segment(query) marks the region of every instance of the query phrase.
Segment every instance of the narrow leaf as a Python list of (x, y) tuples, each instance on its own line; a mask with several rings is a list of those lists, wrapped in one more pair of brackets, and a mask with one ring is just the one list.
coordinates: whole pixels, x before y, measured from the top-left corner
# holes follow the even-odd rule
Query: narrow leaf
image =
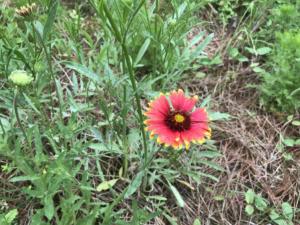
[(139, 172), (136, 176), (132, 182), (129, 186), (127, 191), (125, 195), (125, 198), (127, 198), (136, 192), (137, 190), (140, 186), (142, 182), (142, 180), (144, 176), (144, 170), (143, 170)]
[(45, 216), (49, 219), (47, 220), (51, 220), (53, 218), (55, 209), (54, 206), (53, 200), (51, 195), (50, 197), (49, 195), (45, 197), (44, 200), (44, 210)]
[(40, 177), (36, 176), (18, 176), (16, 177), (12, 177), (14, 178), (10, 179), (10, 182), (19, 182), (28, 181), (32, 181), (40, 179)]
[(47, 36), (50, 32), (54, 23), (57, 11), (58, 5), (58, 1), (56, 0), (52, 0), (50, 3), (48, 16), (47, 19), (47, 20), (44, 27), (43, 34), (43, 39), (44, 41), (47, 37)]
[(90, 79), (96, 83), (102, 82), (101, 81), (100, 76), (94, 72), (90, 69), (83, 65), (73, 62), (69, 62), (65, 65), (70, 69), (72, 69), (76, 71), (80, 74)]
[(185, 203), (181, 195), (178, 190), (177, 190), (175, 186), (174, 186), (168, 181), (169, 186), (173, 194), (177, 201), (179, 207), (183, 208), (185, 205)]
[(97, 186), (96, 190), (100, 192), (103, 191), (105, 191), (111, 188), (115, 185), (118, 180), (119, 179), (111, 179), (113, 180), (105, 181), (104, 181)]
[(144, 43), (140, 49), (134, 63), (135, 66), (139, 63), (142, 58), (147, 50), (151, 41), (149, 37), (148, 39), (146, 39)]

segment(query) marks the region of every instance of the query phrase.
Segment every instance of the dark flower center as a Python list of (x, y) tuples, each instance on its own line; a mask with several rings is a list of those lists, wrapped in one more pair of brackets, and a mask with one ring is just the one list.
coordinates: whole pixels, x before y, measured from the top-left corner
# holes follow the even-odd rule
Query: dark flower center
[(189, 129), (191, 125), (191, 120), (189, 114), (185, 113), (186, 112), (174, 111), (169, 111), (165, 119), (165, 122), (166, 124), (171, 130), (180, 132)]

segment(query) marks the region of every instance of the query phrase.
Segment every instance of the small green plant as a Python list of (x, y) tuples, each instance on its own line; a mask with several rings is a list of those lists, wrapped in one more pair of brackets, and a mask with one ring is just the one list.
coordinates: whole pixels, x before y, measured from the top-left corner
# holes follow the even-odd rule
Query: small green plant
[(295, 5), (297, 4), (288, 4), (288, 1), (287, 3), (278, 5), (279, 6), (272, 10), (272, 19), (273, 29), (279, 31), (284, 31), (288, 30), (297, 29), (299, 28), (299, 22), (300, 16), (299, 11), (300, 7)]
[(3, 225), (12, 225), (16, 223), (13, 223), (15, 220), (18, 214), (18, 213), (17, 209), (13, 209), (6, 213), (1, 213), (0, 216), (0, 224)]
[(300, 108), (300, 78), (298, 73), (300, 68), (300, 33), (288, 32), (282, 33), (277, 33), (277, 43), (275, 44), (274, 51), (270, 59), (269, 65), (273, 67), (272, 71), (269, 73), (262, 73), (262, 83), (260, 87), (262, 95), (261, 99), (263, 104), (269, 107), (273, 111), (292, 112)]
[(260, 195), (255, 193), (252, 189), (249, 189), (245, 194), (245, 201), (247, 205), (246, 204), (245, 211), (248, 216), (254, 216), (257, 214), (261, 216), (267, 215), (272, 223), (279, 225), (294, 225), (293, 220), (295, 211), (292, 207), (288, 202), (283, 202), (281, 205), (281, 209), (279, 210), (271, 206), (269, 202), (264, 198)]

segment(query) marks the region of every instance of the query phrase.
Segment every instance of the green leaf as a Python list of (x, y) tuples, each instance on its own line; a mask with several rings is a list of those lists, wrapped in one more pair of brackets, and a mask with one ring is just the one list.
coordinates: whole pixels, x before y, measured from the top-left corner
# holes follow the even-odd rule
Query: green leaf
[(269, 215), (272, 221), (276, 223), (278, 225), (288, 225), (284, 219), (283, 219), (281, 215), (279, 215), (276, 211), (272, 209)]
[(217, 195), (213, 197), (214, 200), (219, 201), (224, 201), (224, 199), (225, 199), (223, 195)]
[(293, 218), (293, 216), (294, 212), (292, 207), (288, 202), (284, 202), (283, 204), (282, 202), (282, 211), (285, 217), (289, 219), (290, 220), (294, 219)]
[(259, 210), (263, 212), (264, 211), (266, 210), (268, 206), (267, 201), (263, 198), (259, 196), (256, 196), (255, 199), (254, 204), (255, 202), (255, 207)]
[(256, 196), (255, 192), (251, 189), (249, 189), (245, 194), (245, 199), (248, 204), (253, 204), (254, 202), (255, 196)]
[(208, 106), (211, 99), (211, 96), (209, 95), (204, 99), (203, 100), (200, 106), (201, 108), (206, 107)]
[(223, 171), (224, 171), (224, 168), (222, 167), (218, 164), (214, 162), (210, 161), (202, 160), (198, 160), (199, 163), (206, 165), (216, 170)]
[(288, 139), (284, 139), (283, 142), (286, 146), (291, 147), (293, 147), (295, 144), (295, 140), (294, 139), (286, 138)]
[(8, 130), (9, 130), (10, 126), (10, 122), (5, 118), (1, 118), (0, 116), (0, 134), (4, 133), (3, 132), (2, 127), (4, 130), (4, 132)]
[(191, 41), (189, 41), (189, 48), (191, 48), (195, 45), (199, 43), (203, 38), (205, 34), (205, 33), (206, 32), (203, 31), (199, 32), (199, 34), (195, 35)]
[(247, 205), (245, 209), (245, 211), (250, 217), (254, 212), (254, 207), (251, 205)]
[(47, 220), (51, 220), (53, 218), (55, 209), (54, 206), (53, 200), (51, 195), (47, 195), (44, 199), (44, 212), (45, 216), (49, 219)]
[(142, 58), (147, 50), (151, 41), (151, 39), (149, 38), (147, 38), (142, 46), (139, 51), (134, 63), (135, 66), (139, 63)]
[(201, 221), (199, 219), (195, 219), (193, 223), (193, 225), (201, 225)]
[(39, 115), (41, 115), (40, 111), (37, 109), (31, 99), (24, 93), (23, 94), (23, 95), (26, 101), (31, 108)]
[(43, 33), (44, 27), (40, 21), (34, 21), (34, 27), (39, 36), (42, 37), (43, 35)]
[(293, 120), (292, 125), (296, 126), (300, 126), (300, 121), (294, 121)]
[(298, 139), (295, 141), (295, 145), (300, 145), (300, 139)]
[(12, 209), (14, 210), (11, 210), (7, 213), (6, 214), (4, 217), (5, 217), (5, 221), (9, 224), (11, 224), (16, 217), (17, 217), (18, 213), (17, 209)]
[(131, 196), (131, 195), (135, 193), (140, 186), (142, 182), (142, 180), (144, 176), (145, 171), (143, 170), (139, 172), (136, 176), (132, 182), (129, 186), (127, 191), (125, 195), (125, 198), (127, 198)]
[(222, 120), (229, 120), (231, 119), (231, 115), (226, 113), (216, 112), (210, 112), (209, 114), (209, 118), (211, 121)]
[(219, 182), (219, 179), (216, 177), (208, 173), (206, 173), (198, 172), (198, 175), (201, 176), (209, 178), (214, 181)]
[(238, 61), (241, 62), (247, 62), (250, 60), (248, 58), (242, 55), (241, 54), (238, 58)]
[(58, 6), (58, 1), (56, 0), (51, 0), (49, 7), (49, 10), (47, 20), (44, 27), (43, 34), (43, 39), (44, 41), (47, 37), (47, 36), (50, 32), (54, 23)]
[(197, 57), (202, 54), (205, 47), (210, 43), (214, 36), (214, 34), (211, 34), (207, 36), (195, 49), (192, 53), (191, 58), (193, 59)]
[(173, 216), (174, 217), (169, 216), (168, 214), (163, 212), (163, 214), (164, 216), (171, 225), (178, 225), (177, 221), (179, 220), (177, 218)]
[(237, 48), (230, 48), (228, 51), (229, 56), (232, 58), (236, 58), (239, 54), (239, 52)]
[(97, 186), (96, 190), (100, 192), (103, 191), (105, 191), (111, 188), (115, 185), (118, 180), (119, 179), (111, 179), (113, 180), (105, 181), (104, 181)]
[(273, 50), (271, 48), (267, 47), (263, 47), (258, 49), (257, 48), (256, 53), (259, 55), (265, 55), (271, 52)]
[(40, 179), (40, 177), (38, 176), (18, 176), (16, 177), (12, 177), (14, 178), (10, 179), (10, 182), (19, 182), (28, 181), (32, 181)]
[(178, 190), (177, 190), (175, 186), (174, 186), (168, 181), (169, 186), (171, 190), (177, 201), (179, 207), (183, 208), (185, 205), (185, 203), (181, 195)]
[(101, 81), (101, 79), (99, 75), (92, 71), (92, 70), (81, 64), (73, 62), (68, 62), (64, 65), (70, 69), (72, 69), (76, 71), (80, 74), (90, 79), (96, 83), (102, 82)]
[(201, 158), (205, 157), (210, 158), (214, 158), (222, 156), (222, 154), (216, 151), (200, 151), (197, 153), (197, 157)]
[(34, 128), (34, 136), (35, 152), (35, 160), (38, 166), (39, 166), (41, 162), (45, 159), (45, 157), (43, 153), (43, 144), (41, 138), (40, 132), (38, 127), (36, 125)]

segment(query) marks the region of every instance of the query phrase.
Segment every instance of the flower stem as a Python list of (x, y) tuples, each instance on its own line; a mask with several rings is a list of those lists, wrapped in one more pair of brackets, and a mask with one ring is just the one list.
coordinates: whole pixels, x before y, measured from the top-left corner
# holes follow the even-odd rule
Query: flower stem
[(25, 130), (22, 124), (20, 119), (18, 110), (17, 105), (18, 89), (17, 87), (14, 94), (13, 105), (13, 106), (15, 114), (17, 121), (18, 124), (24, 136), (26, 141), (27, 141), (28, 145), (29, 147), (30, 145), (30, 143), (25, 131)]
[(140, 128), (142, 135), (143, 140), (144, 156), (144, 164), (148, 163), (147, 162), (147, 156), (148, 152), (147, 149), (146, 136), (144, 128), (143, 119), (142, 109), (139, 95), (136, 84), (134, 71), (132, 65), (128, 51), (126, 44), (124, 43), (120, 32), (111, 14), (109, 9), (108, 9), (106, 4), (103, 0), (103, 8), (106, 15), (111, 25), (111, 27), (117, 40), (121, 45), (125, 58), (126, 66), (128, 70), (129, 74), (130, 81), (133, 89), (136, 103), (137, 107), (137, 112), (138, 112)]
[(0, 126), (2, 130), (3, 133), (2, 134), (3, 138), (4, 137), (6, 133), (1, 119), (0, 117)]

